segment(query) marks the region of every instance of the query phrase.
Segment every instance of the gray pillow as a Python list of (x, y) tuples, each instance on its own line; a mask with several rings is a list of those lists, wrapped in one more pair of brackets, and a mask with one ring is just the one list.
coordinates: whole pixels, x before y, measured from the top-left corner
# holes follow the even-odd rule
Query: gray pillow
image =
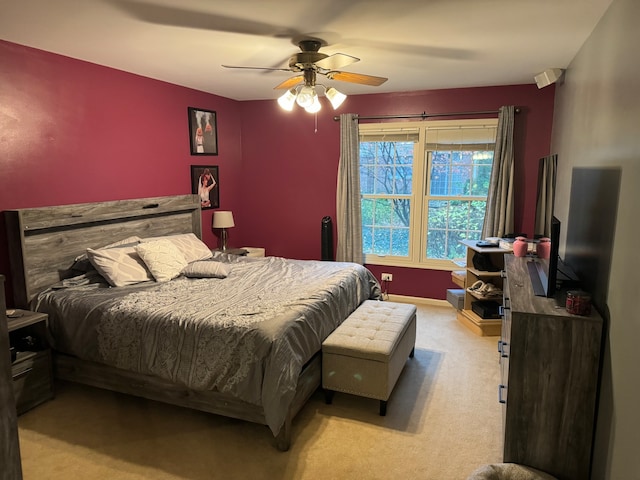
[(182, 273), (186, 276), (192, 278), (226, 278), (229, 274), (231, 267), (231, 265), (215, 261), (208, 261), (197, 261), (189, 263), (183, 270)]

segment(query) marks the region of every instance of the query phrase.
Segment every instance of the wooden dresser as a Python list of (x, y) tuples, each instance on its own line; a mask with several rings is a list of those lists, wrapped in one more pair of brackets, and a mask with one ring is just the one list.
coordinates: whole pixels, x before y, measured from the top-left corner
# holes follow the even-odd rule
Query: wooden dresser
[(588, 317), (572, 315), (566, 311), (562, 292), (555, 298), (536, 297), (533, 293), (525, 259), (505, 254), (504, 309), (502, 333), (499, 345), (501, 372), (499, 395), (503, 407), (504, 461), (527, 465), (551, 474), (561, 480), (583, 480), (589, 478), (595, 417), (603, 321), (595, 311)]

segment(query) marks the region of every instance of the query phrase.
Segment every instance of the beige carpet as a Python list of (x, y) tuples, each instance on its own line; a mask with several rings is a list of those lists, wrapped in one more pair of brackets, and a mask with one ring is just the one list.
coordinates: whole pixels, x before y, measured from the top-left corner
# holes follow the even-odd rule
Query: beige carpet
[(478, 337), (459, 324), (451, 307), (419, 306), (415, 357), (409, 360), (390, 399), (386, 418), (378, 416), (378, 401), (337, 393), (332, 405), (325, 405), (323, 395), (318, 390), (293, 422), (292, 450), (282, 453), (273, 447), (271, 434), (267, 427), (189, 410), (69, 383), (59, 384), (56, 398), (19, 417), (20, 437), (24, 478), (28, 480), (71, 479), (191, 479), (398, 479), (461, 480), (480, 465), (501, 461), (501, 412), (497, 397), (499, 370), (496, 337)]

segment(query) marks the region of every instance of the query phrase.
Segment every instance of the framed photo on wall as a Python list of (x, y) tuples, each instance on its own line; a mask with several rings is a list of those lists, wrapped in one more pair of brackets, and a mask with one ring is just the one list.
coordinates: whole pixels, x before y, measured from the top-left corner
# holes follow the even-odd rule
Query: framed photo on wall
[(218, 166), (191, 165), (191, 175), (192, 193), (198, 194), (202, 209), (219, 208), (219, 183)]
[(217, 123), (216, 112), (192, 107), (188, 107), (190, 147), (191, 155), (218, 155), (217, 128)]

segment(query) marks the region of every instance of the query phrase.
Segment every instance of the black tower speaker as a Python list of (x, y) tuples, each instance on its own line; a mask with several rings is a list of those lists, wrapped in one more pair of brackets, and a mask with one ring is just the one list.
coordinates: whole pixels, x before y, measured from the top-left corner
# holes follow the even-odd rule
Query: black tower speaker
[(321, 227), (321, 259), (324, 261), (334, 261), (333, 244), (333, 235), (332, 220), (330, 216), (326, 216), (322, 218)]

